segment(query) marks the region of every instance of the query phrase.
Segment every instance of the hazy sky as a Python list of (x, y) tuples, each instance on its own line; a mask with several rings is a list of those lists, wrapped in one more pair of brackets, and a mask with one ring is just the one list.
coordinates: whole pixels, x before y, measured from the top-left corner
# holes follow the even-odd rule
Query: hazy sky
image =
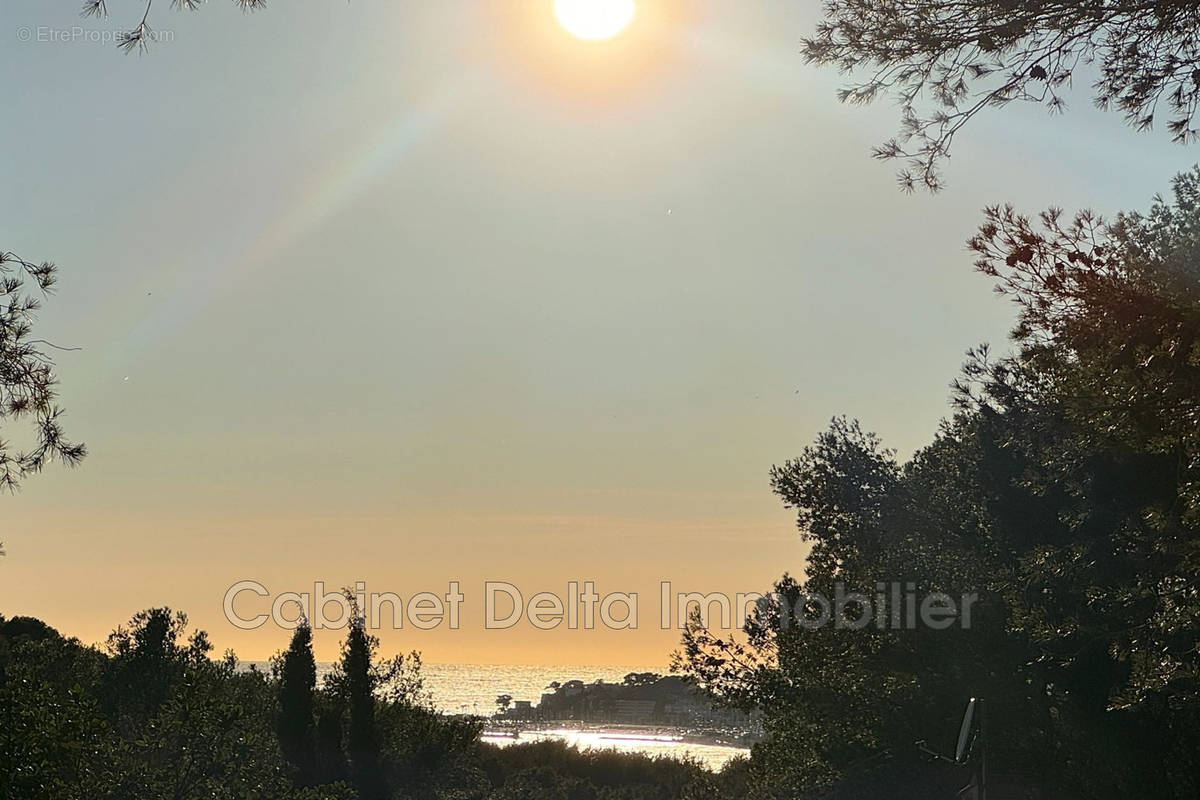
[[(463, 584), (463, 630), (386, 632), (384, 650), (421, 648), (429, 661), (664, 664), (677, 634), (658, 630), (658, 581), (694, 591), (766, 589), (782, 571), (800, 571), (805, 550), (767, 484), (768, 467), (798, 453), (835, 413), (856, 416), (906, 455), (930, 439), (967, 346), (1002, 339), (1012, 314), (972, 269), (964, 245), (986, 205), (1140, 208), (1196, 155), (1092, 110), (1082, 91), (1065, 117), (1016, 108), (979, 119), (957, 145), (944, 194), (906, 197), (893, 188), (894, 166), (870, 161), (868, 149), (895, 131), (892, 104), (857, 110), (836, 103), (839, 75), (804, 66), (797, 41), (814, 27), (816, 1), (641, 0), (633, 26), (610, 42), (582, 43), (555, 26), (549, 0), (291, 1), (250, 16), (218, 1), (191, 15), (158, 0), (150, 23), (171, 38), (140, 58), (95, 41), (46, 41), (56, 29), (113, 30), (141, 17), (138, 3), (109, 0), (110, 21), (80, 20), (76, 1), (5, 0), (0, 11), (6, 120), (0, 131), (0, 248), (61, 265), (61, 287), (44, 314), (40, 334), (83, 350), (59, 357), (68, 426), (93, 452), (79, 470), (52, 469), (0, 503), (7, 556), (0, 564), (0, 614), (32, 614), (91, 642), (144, 606), (170, 604), (245, 658), (263, 658), (287, 643), (284, 630), (235, 631), (221, 616), (224, 591), (238, 579), (260, 580), (274, 594), (365, 581), (371, 591), (443, 591), (452, 579)], [(590, 578), (600, 591), (640, 591), (640, 631), (480, 631), (483, 580), (513, 581), (528, 595)], [(334, 656), (338, 634), (318, 633), (318, 658)]]

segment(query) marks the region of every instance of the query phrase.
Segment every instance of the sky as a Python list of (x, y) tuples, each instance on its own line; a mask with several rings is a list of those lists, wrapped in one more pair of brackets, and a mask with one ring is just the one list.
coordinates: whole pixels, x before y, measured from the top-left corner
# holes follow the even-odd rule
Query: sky
[[(0, 130), (0, 248), (60, 265), (62, 283), (41, 317), (39, 334), (74, 350), (57, 356), (68, 431), (92, 452), (78, 470), (50, 469), (1, 502), (0, 614), (31, 614), (92, 643), (143, 607), (170, 605), (244, 659), (262, 659), (286, 645), (289, 632), (272, 624), (241, 631), (224, 617), (224, 595), (238, 581), (258, 581), (269, 597), (243, 594), (236, 606), (251, 618), (280, 594), (364, 583), (368, 592), (444, 594), (455, 580), (463, 592), (461, 628), (378, 630), (384, 652), (419, 649), (430, 662), (665, 665), (679, 632), (660, 629), (660, 581), (681, 592), (761, 592), (784, 572), (801, 573), (806, 555), (790, 514), (769, 491), (768, 468), (798, 454), (838, 413), (858, 418), (905, 458), (932, 438), (966, 348), (986, 340), (1002, 346), (1014, 313), (973, 270), (965, 245), (987, 204), (1010, 202), (1025, 210), (1143, 208), (1196, 154), (1093, 109), (1080, 86), (1063, 116), (1017, 107), (979, 117), (957, 142), (942, 194), (905, 196), (894, 187), (895, 166), (870, 160), (869, 148), (895, 133), (895, 106), (842, 107), (835, 96), (845, 77), (804, 64), (798, 41), (814, 29), (819, 4), (797, 0), (641, 0), (629, 29), (602, 43), (575, 39), (555, 23), (552, 0), (291, 1), (248, 15), (221, 1), (184, 14), (156, 1), (149, 21), (161, 38), (146, 55), (125, 55), (103, 38), (141, 18), (140, 4), (109, 0), (109, 20), (81, 20), (76, 3), (5, 0), (0, 15), (7, 123)], [(528, 597), (592, 580), (598, 593), (639, 593), (637, 630), (483, 629), (485, 581), (508, 582)], [(317, 631), (317, 658), (336, 656), (339, 632)]]

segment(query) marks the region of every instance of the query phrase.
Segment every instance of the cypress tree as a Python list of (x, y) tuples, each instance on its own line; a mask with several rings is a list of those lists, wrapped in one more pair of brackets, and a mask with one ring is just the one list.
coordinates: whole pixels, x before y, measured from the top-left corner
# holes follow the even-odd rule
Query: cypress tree
[(366, 632), (364, 619), (352, 599), (353, 613), (343, 651), (342, 668), (345, 696), (348, 704), (349, 716), (347, 747), (353, 778), (362, 800), (375, 800), (384, 796), (386, 789), (380, 768), (379, 739), (375, 716), (375, 682), (371, 667), (372, 658), (378, 642)]
[(316, 778), (315, 767), (314, 693), (316, 682), (316, 667), (312, 649), (312, 632), (307, 620), (303, 620), (294, 633), (289, 647), (282, 659), (279, 682), (280, 713), (278, 727), (280, 746), (285, 757), (296, 770), (296, 783), (302, 786), (311, 785)]

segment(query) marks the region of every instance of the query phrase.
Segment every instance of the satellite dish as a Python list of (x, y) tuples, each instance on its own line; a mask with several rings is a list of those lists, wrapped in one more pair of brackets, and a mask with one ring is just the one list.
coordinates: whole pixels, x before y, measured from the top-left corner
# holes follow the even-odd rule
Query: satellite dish
[(976, 698), (971, 698), (966, 706), (961, 725), (954, 757), (954, 761), (959, 764), (964, 763), (965, 759), (969, 752), (974, 736), (974, 724), (977, 706)]

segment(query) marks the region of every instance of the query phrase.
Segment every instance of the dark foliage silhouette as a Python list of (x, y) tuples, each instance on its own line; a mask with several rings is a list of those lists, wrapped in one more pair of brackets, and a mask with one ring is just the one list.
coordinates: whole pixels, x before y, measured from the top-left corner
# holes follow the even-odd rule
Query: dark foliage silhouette
[(273, 672), (278, 682), (279, 712), (278, 732), (280, 744), (284, 756), (297, 771), (296, 782), (303, 787), (316, 781), (316, 754), (315, 697), (317, 674), (315, 659), (312, 650), (312, 630), (305, 619), (294, 631), (289, 649), (273, 663)]
[(904, 160), (908, 164), (898, 177), (903, 188), (941, 188), (939, 169), (959, 131), (984, 109), (1021, 101), (1040, 103), (1055, 111), (1065, 109), (1065, 97), (1076, 81), (1091, 81), (1097, 106), (1119, 110), (1132, 125), (1145, 130), (1163, 116), (1172, 139), (1188, 143), (1196, 137), (1194, 120), (1200, 97), (1200, 6), (1191, 0), (1027, 0), (964, 0), (958, 3), (941, 0), (825, 0), (823, 17), (813, 37), (803, 40), (803, 53), (809, 61), (865, 76), (841, 92), (843, 101), (866, 104), (883, 94), (893, 94), (901, 109), (901, 133), (876, 149), (877, 158)]
[[(34, 334), (34, 324), (43, 299), (53, 290), (58, 275), (55, 265), (49, 262), (33, 263), (10, 252), (0, 251), (0, 434), (5, 434), (0, 440), (0, 488), (13, 490), (28, 476), (39, 471), (49, 462), (56, 459), (70, 467), (80, 462), (86, 454), (85, 446), (66, 439), (61, 423), (63, 411), (57, 404), (57, 380), (50, 351), (59, 348)], [(18, 447), (11, 442), (11, 427), (27, 425), (32, 429), (32, 443), (25, 447)]]
[(727, 780), (690, 763), (613, 753), (582, 753), (560, 744), (515, 745), (502, 751), (480, 743), (477, 721), (442, 716), (424, 705), (418, 662), (411, 656), (373, 661), (376, 645), (359, 625), (348, 629), (341, 662), (325, 686), (315, 688), (309, 666), (312, 633), (296, 632), (288, 651), (275, 659), (271, 674), (240, 668), (231, 653), (214, 661), (204, 632), (189, 633), (186, 616), (160, 607), (142, 612), (112, 634), (104, 649), (86, 647), (33, 618), (0, 619), (0, 788), (0, 797), (39, 800), (86, 797), (90, 800), (245, 800), (362, 800), (372, 797), (436, 800), (579, 798), (586, 800), (699, 800), (737, 797), (726, 792)]
[(1088, 212), (1069, 219), (1054, 208), (1033, 221), (1009, 208), (990, 208), (972, 245), (978, 266), (1019, 309), (1012, 354), (996, 358), (986, 346), (973, 349), (952, 394), (956, 412), (927, 447), (902, 464), (856, 423), (839, 419), (798, 458), (772, 470), (772, 485), (813, 547), (803, 582), (786, 576), (774, 588), (793, 605), (808, 590), (831, 596), (836, 581), (869, 593), (878, 581), (911, 582), (918, 592), (979, 593), (970, 628), (853, 631), (780, 626), (778, 600), (764, 601), (737, 640), (716, 637), (695, 622), (686, 634), (679, 664), (693, 680), (724, 702), (762, 708), (768, 733), (749, 764), (753, 797), (805, 797), (810, 791), (856, 789), (846, 796), (929, 797), (938, 780), (964, 780), (936, 764), (914, 777), (915, 741), (953, 732), (967, 696), (987, 697), (994, 768), (1047, 795), (1068, 798), (1193, 798), (1200, 790), (1200, 654), (1200, 270), (1200, 170), (1178, 177), (1172, 201), (1158, 200), (1147, 214), (1122, 214), (1109, 225)]

